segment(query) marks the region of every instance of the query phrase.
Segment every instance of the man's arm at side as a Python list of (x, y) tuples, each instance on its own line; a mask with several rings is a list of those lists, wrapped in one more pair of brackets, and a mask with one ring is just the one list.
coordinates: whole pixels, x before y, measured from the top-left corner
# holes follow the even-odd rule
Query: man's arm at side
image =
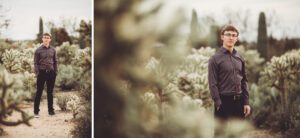
[(38, 49), (36, 49), (34, 55), (34, 70), (36, 75), (40, 74), (39, 73), (39, 64), (38, 66), (39, 58)]
[(214, 101), (216, 107), (219, 108), (222, 103), (220, 97), (217, 85), (218, 84), (217, 79), (217, 65), (215, 61), (214, 57), (212, 57), (209, 59), (208, 66), (208, 82), (211, 96)]
[(54, 54), (53, 59), (54, 63), (53, 67), (54, 65), (54, 70), (57, 75), (57, 60), (56, 51), (54, 47)]
[(242, 71), (243, 79), (241, 81), (241, 85), (242, 93), (244, 100), (244, 105), (249, 105), (249, 98), (248, 85), (248, 81), (245, 68), (245, 63), (243, 60), (242, 65)]

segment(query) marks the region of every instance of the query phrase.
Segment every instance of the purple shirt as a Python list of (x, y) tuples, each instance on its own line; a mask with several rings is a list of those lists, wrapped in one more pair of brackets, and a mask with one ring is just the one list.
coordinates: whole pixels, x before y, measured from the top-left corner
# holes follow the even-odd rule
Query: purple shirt
[(237, 53), (238, 52), (234, 49), (232, 53), (232, 55), (226, 48), (222, 47), (209, 59), (208, 68), (208, 79), (209, 87), (212, 98), (214, 101), (216, 106), (219, 107), (222, 103), (221, 98), (220, 100), (220, 95), (227, 95), (242, 94), (242, 95), (244, 99), (244, 105), (248, 105), (249, 103), (249, 94), (247, 88), (247, 79), (245, 69), (245, 62), (241, 55)]
[(34, 63), (35, 73), (38, 74), (39, 72), (39, 70), (51, 70), (57, 72), (57, 64), (56, 55), (56, 51), (54, 47), (50, 46), (47, 49), (45, 46), (41, 45), (41, 46), (37, 48), (34, 54)]

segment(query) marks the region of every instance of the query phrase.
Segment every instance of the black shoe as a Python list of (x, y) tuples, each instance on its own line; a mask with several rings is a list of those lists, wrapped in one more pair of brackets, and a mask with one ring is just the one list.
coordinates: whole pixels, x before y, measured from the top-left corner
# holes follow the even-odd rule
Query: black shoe
[(38, 113), (34, 113), (34, 118), (39, 118), (40, 117)]
[(51, 116), (56, 114), (55, 113), (54, 111), (51, 112), (49, 112), (49, 116), (50, 114)]

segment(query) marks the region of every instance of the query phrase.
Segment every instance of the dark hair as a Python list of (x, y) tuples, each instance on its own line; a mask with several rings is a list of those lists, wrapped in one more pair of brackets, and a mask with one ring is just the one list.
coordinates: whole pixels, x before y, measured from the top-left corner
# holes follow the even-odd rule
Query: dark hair
[(224, 32), (227, 31), (232, 31), (237, 32), (237, 36), (239, 36), (239, 32), (236, 27), (235, 27), (232, 25), (227, 25), (223, 27), (221, 31), (221, 35), (224, 35)]
[(51, 34), (49, 33), (43, 33), (43, 36), (49, 36), (51, 39)]

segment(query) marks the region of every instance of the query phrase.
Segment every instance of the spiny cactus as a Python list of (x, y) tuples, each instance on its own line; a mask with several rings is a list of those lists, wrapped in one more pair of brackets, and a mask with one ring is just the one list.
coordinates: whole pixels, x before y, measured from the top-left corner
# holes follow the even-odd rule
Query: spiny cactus
[(57, 49), (57, 54), (58, 64), (72, 64), (77, 61), (74, 60), (77, 56), (79, 49), (78, 45), (70, 45), (70, 43), (66, 42), (64, 43), (60, 46)]
[[(24, 96), (24, 94), (22, 90), (22, 83), (20, 78), (19, 80), (20, 75), (12, 75), (7, 72), (3, 67), (0, 67), (0, 117), (0, 125), (10, 126), (14, 126), (22, 124), (26, 124), (26, 125), (30, 126), (29, 120), (33, 117), (31, 116), (30, 116), (19, 107), (19, 105), (22, 101)], [(13, 111), (19, 112), (22, 116), (21, 120), (16, 120), (10, 121), (12, 120), (7, 120), (6, 118), (11, 115)], [(0, 132), (4, 131), (0, 127)]]
[[(181, 93), (182, 96), (187, 95), (195, 99), (200, 99), (204, 101), (203, 106), (207, 108), (212, 105), (212, 101), (210, 100), (210, 96), (208, 88), (207, 73), (207, 65), (209, 57), (216, 51), (214, 49), (207, 47), (209, 48), (200, 48), (199, 50), (193, 49), (191, 50), (191, 54), (187, 55), (185, 59), (180, 63), (173, 67), (177, 69), (169, 73), (167, 70), (169, 69), (162, 65), (161, 61), (151, 57), (149, 61), (146, 65), (146, 69), (150, 71), (156, 77), (161, 80), (165, 80), (167, 83), (166, 87), (163, 90), (163, 94), (169, 94), (175, 92)], [(169, 88), (173, 86), (175, 88)]]
[(21, 72), (22, 68), (21, 67), (21, 63), (18, 61), (22, 60), (20, 58), (21, 54), (18, 50), (10, 49), (8, 50), (6, 50), (4, 54), (1, 56), (3, 56), (2, 61), (3, 59), (3, 63), (6, 69), (12, 73), (17, 73)]
[(198, 20), (197, 12), (193, 9), (192, 13), (192, 17), (190, 27), (190, 33), (188, 41), (188, 44), (193, 48), (199, 48), (201, 46), (200, 43), (201, 39), (200, 38), (200, 28)]
[(42, 43), (42, 36), (44, 32), (43, 24), (43, 20), (41, 16), (39, 19), (39, 33), (37, 35), (36, 42), (41, 43)]
[(29, 72), (33, 72), (33, 55), (34, 49), (32, 48), (29, 48), (25, 49), (9, 49), (4, 52), (2, 56), (3, 64), (7, 70), (11, 73), (18, 73), (27, 71)]
[(79, 113), (79, 108), (81, 104), (80, 103), (80, 98), (76, 95), (72, 95), (69, 97), (69, 101), (67, 103), (67, 109), (71, 110), (73, 115), (73, 118), (77, 118), (76, 117)]
[(299, 54), (300, 56), (300, 50), (293, 50), (289, 52), (288, 52), (283, 55), (279, 57), (273, 57), (270, 62), (268, 62), (262, 73), (262, 76), (261, 81), (272, 87), (276, 88), (280, 93), (282, 108), (281, 110), (283, 114), (288, 108), (288, 96), (290, 92), (291, 87), (290, 89), (291, 84), (296, 83), (297, 83), (300, 78), (300, 70), (299, 72), (300, 64), (300, 59)]
[(82, 72), (83, 72), (81, 67), (74, 66), (70, 65), (65, 65), (61, 64), (58, 66), (58, 70), (59, 70), (57, 77), (58, 76), (55, 83), (56, 85), (64, 90), (69, 90), (79, 88), (79, 82), (82, 76)]
[(257, 43), (257, 47), (258, 51), (261, 55), (264, 58), (268, 60), (270, 55), (268, 55), (270, 48), (269, 50), (268, 46), (269, 48), (268, 43), (267, 29), (266, 22), (266, 18), (264, 12), (260, 12), (259, 16), (258, 27)]
[(36, 75), (34, 73), (30, 73), (26, 71), (27, 72), (22, 73), (23, 77), (23, 80), (22, 78), (24, 88), (23, 89), (26, 94), (26, 100), (31, 101), (33, 101), (35, 97), (36, 89)]

